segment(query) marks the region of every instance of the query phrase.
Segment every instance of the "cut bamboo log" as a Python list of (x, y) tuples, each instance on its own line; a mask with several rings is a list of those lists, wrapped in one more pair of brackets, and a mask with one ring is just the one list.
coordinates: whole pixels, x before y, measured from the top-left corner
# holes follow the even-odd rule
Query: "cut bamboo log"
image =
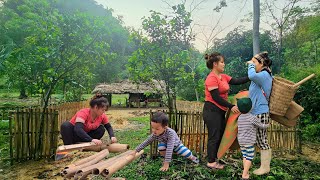
[(96, 154), (87, 157), (83, 159), (77, 161), (65, 167), (64, 169), (72, 168), (80, 165), (86, 163), (94, 158), (95, 158), (100, 154), (98, 153), (94, 153)]
[(95, 146), (98, 146), (93, 142), (85, 142), (87, 143), (83, 143), (68, 145), (63, 145), (58, 147), (56, 151), (57, 152), (66, 152), (76, 150), (87, 148)]
[(124, 157), (123, 157), (113, 164), (107, 168), (102, 171), (101, 174), (103, 176), (107, 178), (110, 178), (112, 175), (114, 173), (121, 169), (125, 166), (130, 163), (134, 160), (138, 158), (142, 155), (144, 151), (142, 150), (134, 155), (132, 155), (130, 154)]
[(105, 149), (107, 149), (108, 145), (106, 144), (100, 144), (102, 145), (98, 145), (84, 148), (83, 151), (92, 151), (99, 152)]
[(105, 161), (105, 163), (100, 166), (95, 167), (97, 168), (92, 169), (92, 174), (96, 175), (101, 174), (102, 171), (111, 165), (115, 163), (121, 159), (121, 158), (125, 157), (134, 151), (132, 150), (128, 150), (130, 151), (127, 151), (119, 155), (114, 157), (115, 158), (111, 160), (110, 158), (110, 161)]
[(83, 143), (68, 145), (63, 145), (58, 147), (56, 151), (57, 152), (67, 152), (75, 150), (79, 150), (94, 151), (98, 152), (104, 149), (108, 149), (110, 153), (115, 153), (127, 151), (129, 149), (129, 145), (127, 144), (123, 144), (115, 143), (108, 145), (107, 144), (97, 145), (93, 142), (86, 142), (88, 143)]
[(108, 149), (110, 153), (114, 153), (123, 152), (127, 151), (130, 147), (128, 144), (124, 144), (114, 143), (109, 145), (108, 144), (107, 149)]
[(88, 175), (92, 173), (92, 174), (96, 174), (96, 175), (100, 173), (103, 169), (100, 167), (106, 167), (108, 165), (115, 163), (115, 161), (116, 161), (123, 156), (125, 156), (131, 153), (132, 151), (132, 150), (123, 153), (117, 156), (111, 158), (105, 161), (102, 161), (96, 164), (91, 165), (77, 171), (75, 176), (76, 176), (80, 179), (85, 179)]
[[(76, 172), (82, 168), (92, 165), (97, 163), (103, 159), (107, 156), (109, 155), (109, 151), (106, 149), (98, 153), (99, 155), (95, 157), (93, 155), (93, 159), (88, 161), (87, 163), (84, 163), (78, 166), (77, 166), (70, 168), (64, 169), (61, 173), (64, 177), (69, 178), (73, 176)], [(91, 157), (92, 159), (92, 156)]]

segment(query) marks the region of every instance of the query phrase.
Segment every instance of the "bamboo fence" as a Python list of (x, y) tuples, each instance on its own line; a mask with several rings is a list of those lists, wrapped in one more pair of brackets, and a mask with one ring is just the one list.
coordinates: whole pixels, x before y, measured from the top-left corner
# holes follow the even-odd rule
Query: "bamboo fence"
[[(49, 158), (54, 154), (57, 147), (57, 134), (59, 133), (57, 121), (58, 113), (57, 111), (50, 109), (46, 109), (43, 113), (41, 108), (26, 108), (22, 109), (17, 109), (10, 115), (13, 119), (9, 121), (10, 141), (10, 156), (11, 161), (23, 161), (32, 159)], [(43, 116), (43, 126), (41, 129), (41, 116)], [(39, 142), (42, 135), (42, 142)]]
[(89, 106), (89, 101), (91, 100), (86, 100), (88, 101), (72, 102), (67, 102), (62, 104), (54, 105), (49, 106), (49, 109), (53, 109), (58, 111), (59, 112), (58, 119), (58, 126), (60, 130), (60, 125), (64, 122), (71, 119), (75, 114), (78, 111), (83, 108), (88, 108)]
[[(171, 113), (166, 112), (170, 118), (169, 126), (176, 131), (181, 140), (183, 144), (191, 150), (206, 157), (207, 151), (207, 129), (204, 123), (202, 113), (202, 108), (199, 103), (194, 104), (196, 105), (188, 104), (189, 102), (184, 102), (182, 106), (176, 106), (179, 108), (187, 110), (194, 108), (197, 110), (195, 111), (178, 111), (175, 113)], [(301, 140), (299, 134), (298, 134), (300, 130), (296, 127), (288, 128), (280, 124), (275, 121), (272, 121), (268, 129), (268, 141), (270, 145), (273, 150), (273, 155), (283, 155), (288, 153), (293, 154), (297, 152), (301, 152)], [(157, 142), (151, 144), (150, 149), (150, 153), (152, 157), (157, 156)], [(231, 151), (226, 154), (237, 152), (235, 151)], [(151, 116), (153, 112), (150, 112), (150, 116)]]
[[(8, 148), (4, 148), (9, 150), (10, 158), (11, 164), (15, 161), (19, 162), (32, 159), (52, 158), (57, 147), (58, 137), (60, 130), (60, 126), (63, 122), (72, 118), (72, 117), (78, 110), (89, 106), (89, 101), (83, 101), (81, 102), (71, 102), (55, 105), (51, 105), (43, 111), (40, 107), (28, 107), (6, 108), (0, 108), (0, 119), (2, 123), (9, 124), (7, 128), (2, 128), (0, 132), (3, 137)], [(42, 115), (44, 120), (41, 126), (41, 119)]]

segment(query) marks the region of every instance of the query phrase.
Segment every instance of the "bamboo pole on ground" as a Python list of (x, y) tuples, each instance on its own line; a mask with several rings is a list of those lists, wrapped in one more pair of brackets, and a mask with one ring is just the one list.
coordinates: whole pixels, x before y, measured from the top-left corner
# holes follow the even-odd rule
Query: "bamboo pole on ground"
[(97, 175), (106, 167), (111, 164), (115, 163), (115, 161), (116, 161), (123, 156), (127, 155), (132, 152), (134, 152), (131, 150), (129, 151), (127, 151), (121, 154), (111, 158), (104, 161), (102, 161), (96, 164), (94, 164), (90, 166), (85, 167), (77, 171), (74, 177), (76, 178), (74, 179), (86, 179), (86, 178), (89, 174), (93, 174)]
[(92, 158), (92, 156), (90, 156), (92, 159), (85, 163), (81, 164), (81, 165), (70, 168), (65, 169), (61, 172), (61, 176), (62, 175), (66, 178), (71, 178), (76, 172), (82, 168), (92, 165), (97, 163), (109, 155), (109, 151), (106, 149), (98, 153), (98, 155)]
[(140, 152), (135, 154), (136, 155), (128, 155), (124, 157), (121, 158), (121, 159), (102, 171), (101, 174), (103, 176), (107, 178), (110, 178), (112, 175), (113, 174), (124, 167), (125, 166), (130, 163), (134, 160), (138, 158), (142, 155), (144, 151), (142, 149)]
[(131, 147), (127, 144), (113, 143), (114, 144), (110, 144), (107, 146), (107, 150), (108, 149), (110, 153), (115, 153), (128, 151), (127, 150)]
[(83, 159), (77, 161), (65, 167), (64, 169), (74, 168), (75, 167), (83, 164), (93, 159), (94, 158), (95, 158), (100, 154), (98, 153), (94, 153), (96, 154), (87, 157)]

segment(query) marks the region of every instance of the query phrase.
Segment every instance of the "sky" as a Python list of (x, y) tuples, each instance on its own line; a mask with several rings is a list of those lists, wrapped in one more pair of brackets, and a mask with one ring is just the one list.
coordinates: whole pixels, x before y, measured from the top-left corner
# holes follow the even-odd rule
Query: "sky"
[[(219, 13), (213, 10), (218, 4), (220, 0), (186, 0), (186, 6), (187, 10), (194, 9), (192, 12), (192, 16), (193, 22), (192, 29), (196, 36), (194, 45), (198, 50), (203, 51), (208, 47), (213, 45), (210, 40), (214, 38), (223, 38), (229, 32), (240, 25), (244, 27), (246, 31), (252, 28), (252, 21), (247, 21), (243, 22), (242, 19), (248, 19), (249, 15), (253, 11), (252, 2), (251, 0), (227, 0), (227, 7), (223, 8)], [(114, 16), (121, 15), (126, 26), (130, 26), (136, 29), (141, 29), (142, 17), (147, 17), (151, 16), (150, 9), (168, 15), (170, 7), (168, 4), (175, 5), (183, 1), (181, 0), (106, 0), (96, 0), (97, 3), (114, 10)], [(261, 22), (260, 29), (268, 29), (271, 27)], [(200, 5), (195, 9), (193, 8), (200, 3)]]

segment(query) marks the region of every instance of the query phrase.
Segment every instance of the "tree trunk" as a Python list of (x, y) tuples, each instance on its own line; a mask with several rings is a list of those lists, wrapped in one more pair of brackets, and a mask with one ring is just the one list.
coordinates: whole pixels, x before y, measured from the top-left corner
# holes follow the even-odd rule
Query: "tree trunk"
[(197, 102), (199, 102), (199, 94), (197, 89), (195, 87), (195, 91), (196, 97)]
[[(55, 83), (54, 83), (52, 84), (51, 84), (46, 92), (42, 96), (41, 105), (42, 103), (42, 110), (40, 118), (40, 123), (39, 136), (38, 147), (37, 152), (39, 156), (40, 151), (42, 154), (43, 149), (42, 142), (43, 144), (44, 127), (45, 116), (46, 110), (48, 106), (49, 100), (50, 99), (53, 88), (55, 85)], [(36, 159), (38, 158), (37, 156)]]
[(260, 45), (259, 32), (260, 16), (260, 0), (253, 0), (253, 32), (253, 53), (254, 55), (259, 53), (260, 51)]
[(278, 63), (279, 63), (277, 67), (277, 69), (275, 73), (281, 72), (280, 71), (282, 66), (284, 62), (283, 63), (282, 54), (283, 36), (283, 26), (282, 26), (280, 27), (279, 28), (279, 45), (277, 54), (278, 58)]

